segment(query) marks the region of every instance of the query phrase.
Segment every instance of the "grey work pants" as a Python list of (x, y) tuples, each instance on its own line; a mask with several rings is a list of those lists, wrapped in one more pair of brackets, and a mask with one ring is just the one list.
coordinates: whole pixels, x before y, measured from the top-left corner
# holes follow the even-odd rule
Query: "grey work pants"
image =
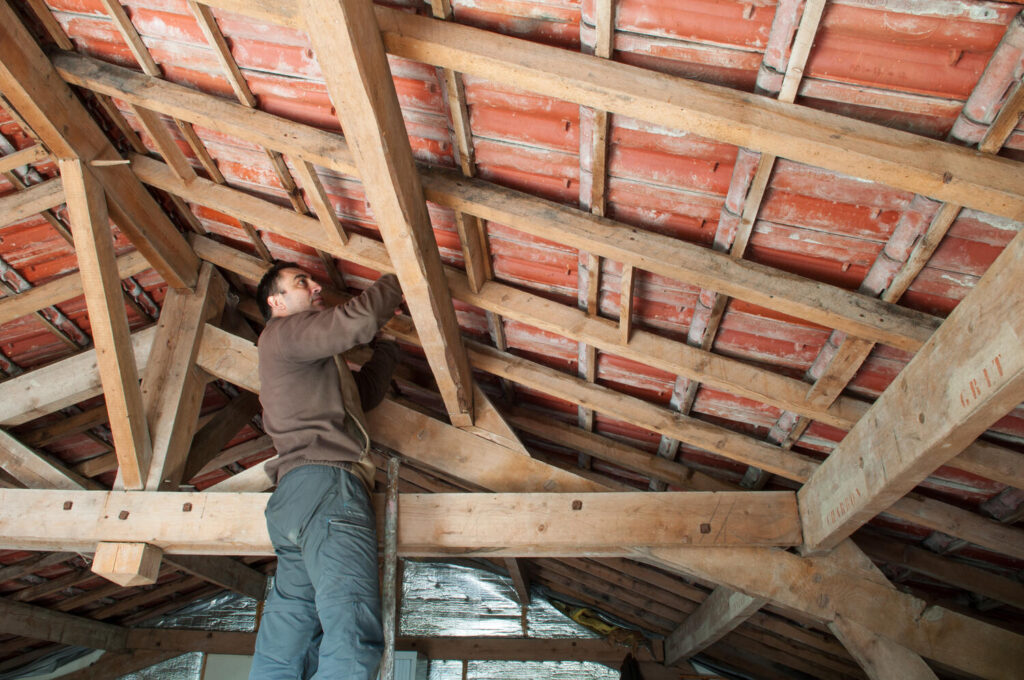
[(308, 464), (287, 473), (271, 496), (265, 513), (269, 533), (278, 561), (274, 586), (265, 603), (249, 680), (298, 680), (312, 677), (318, 680), (371, 680), (375, 677), (383, 648), (379, 590), (376, 529), (373, 510), (364, 487), (354, 475), (340, 468)]

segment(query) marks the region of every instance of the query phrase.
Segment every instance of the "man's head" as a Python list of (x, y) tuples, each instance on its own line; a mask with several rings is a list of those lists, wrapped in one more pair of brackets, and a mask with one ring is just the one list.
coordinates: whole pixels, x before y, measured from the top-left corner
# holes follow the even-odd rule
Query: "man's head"
[(288, 316), (303, 311), (324, 309), (324, 304), (321, 295), (322, 287), (304, 270), (291, 262), (277, 261), (262, 277), (257, 289), (257, 299), (260, 310), (266, 320), (276, 317)]

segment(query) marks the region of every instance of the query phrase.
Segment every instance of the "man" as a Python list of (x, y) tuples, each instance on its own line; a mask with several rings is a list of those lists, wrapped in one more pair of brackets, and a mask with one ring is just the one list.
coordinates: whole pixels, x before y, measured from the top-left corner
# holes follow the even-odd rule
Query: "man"
[(265, 468), (277, 486), (268, 503), (265, 518), (278, 561), (274, 587), (263, 610), (250, 679), (263, 680), (314, 678), (373, 680), (383, 647), (378, 580), (376, 524), (369, 496), (375, 467), (368, 457), (369, 441), (362, 409), (373, 409), (384, 397), (397, 356), (395, 343), (377, 343), (373, 356), (353, 380), (339, 353), (371, 341), (401, 301), (401, 292), (394, 275), (386, 275), (346, 304), (326, 310), (320, 285), (305, 271), (291, 263), (277, 262), (262, 278), (256, 295), (267, 324), (257, 343), (264, 425), (279, 454)]

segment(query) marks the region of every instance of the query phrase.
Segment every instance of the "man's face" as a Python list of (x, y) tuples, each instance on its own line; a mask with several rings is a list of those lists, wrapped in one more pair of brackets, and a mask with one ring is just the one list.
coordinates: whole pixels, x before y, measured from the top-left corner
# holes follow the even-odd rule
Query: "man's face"
[(286, 316), (309, 310), (319, 310), (325, 307), (321, 296), (322, 286), (312, 279), (306, 271), (296, 268), (288, 268), (281, 271), (278, 276), (277, 287), (281, 292), (268, 296), (268, 303), (275, 317)]

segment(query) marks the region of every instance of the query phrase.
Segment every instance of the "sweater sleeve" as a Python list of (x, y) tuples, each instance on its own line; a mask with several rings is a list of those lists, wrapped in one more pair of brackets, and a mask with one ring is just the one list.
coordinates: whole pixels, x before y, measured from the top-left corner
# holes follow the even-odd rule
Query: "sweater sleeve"
[(324, 359), (343, 352), (357, 345), (368, 343), (392, 316), (402, 297), (396, 277), (386, 273), (358, 296), (339, 306), (325, 310), (299, 313), (279, 320), (280, 327), (277, 337), (279, 344), (278, 350), (284, 358), (300, 362)]
[(396, 343), (388, 341), (382, 341), (378, 339), (373, 343), (374, 351), (371, 357), (354, 376), (363, 411), (368, 412), (381, 403), (387, 391), (397, 360), (399, 350)]

